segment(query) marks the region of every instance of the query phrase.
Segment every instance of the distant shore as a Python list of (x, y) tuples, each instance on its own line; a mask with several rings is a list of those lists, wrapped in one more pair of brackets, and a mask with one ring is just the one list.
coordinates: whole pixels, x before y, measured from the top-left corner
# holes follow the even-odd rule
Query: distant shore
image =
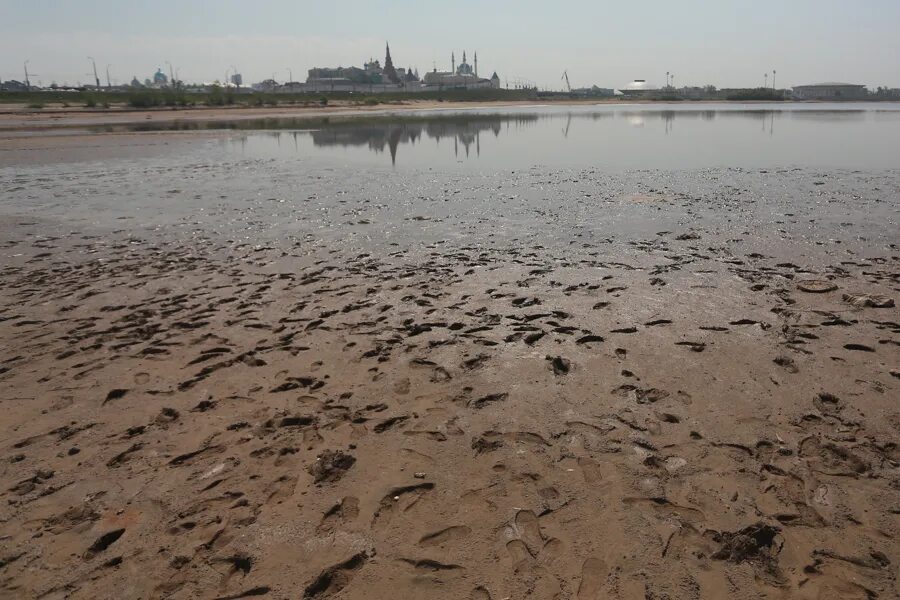
[[(258, 119), (294, 119), (365, 115), (369, 116), (428, 110), (474, 110), (482, 108), (543, 106), (550, 105), (567, 106), (667, 104), (663, 101), (619, 98), (588, 98), (584, 99), (550, 99), (462, 101), (406, 100), (372, 106), (349, 101), (334, 101), (326, 105), (287, 105), (256, 107), (241, 105), (209, 107), (205, 106), (138, 109), (122, 106), (113, 106), (109, 108), (92, 108), (65, 106), (61, 104), (48, 104), (35, 109), (25, 104), (0, 104), (0, 133), (66, 128), (137, 125), (141, 124), (175, 122), (202, 123), (220, 120), (239, 121)], [(815, 104), (821, 102), (807, 101), (755, 101), (739, 102), (723, 100), (711, 100), (699, 102), (674, 102), (679, 105), (710, 104), (732, 105), (739, 104)]]

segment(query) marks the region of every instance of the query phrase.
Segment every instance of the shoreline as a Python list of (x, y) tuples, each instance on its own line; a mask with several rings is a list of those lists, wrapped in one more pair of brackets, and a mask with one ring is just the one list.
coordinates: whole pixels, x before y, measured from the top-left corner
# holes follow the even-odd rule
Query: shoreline
[[(261, 107), (234, 106), (228, 107), (181, 107), (150, 109), (113, 108), (109, 109), (78, 109), (49, 107), (37, 110), (21, 106), (15, 110), (0, 110), (0, 135), (10, 132), (39, 131), (77, 127), (134, 126), (150, 122), (155, 124), (180, 122), (205, 123), (222, 120), (233, 121), (246, 121), (256, 119), (313, 119), (327, 117), (385, 116), (420, 111), (456, 111), (492, 108), (518, 108), (558, 106), (690, 106), (705, 105), (728, 106), (752, 105), (768, 106), (833, 104), (829, 102), (807, 101), (733, 101), (722, 100), (667, 102), (648, 100), (600, 99), (534, 101), (533, 100), (495, 101), (405, 101), (395, 104), (385, 104), (368, 107), (355, 104), (336, 104), (327, 106)], [(864, 104), (878, 105), (884, 102), (869, 101)]]

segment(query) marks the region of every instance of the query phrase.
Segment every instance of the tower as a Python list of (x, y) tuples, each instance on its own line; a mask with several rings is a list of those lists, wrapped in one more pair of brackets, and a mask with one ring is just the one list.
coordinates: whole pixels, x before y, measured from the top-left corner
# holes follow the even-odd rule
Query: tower
[(451, 73), (455, 74), (456, 70), (455, 56), (455, 52), (451, 52)]
[(392, 59), (390, 53), (389, 45), (386, 41), (386, 53), (385, 64), (383, 70), (384, 77), (390, 82), (395, 84), (399, 83), (399, 78), (395, 68), (392, 62)]
[(476, 79), (478, 76), (478, 64), (477, 51), (475, 51), (474, 56), (474, 72)]

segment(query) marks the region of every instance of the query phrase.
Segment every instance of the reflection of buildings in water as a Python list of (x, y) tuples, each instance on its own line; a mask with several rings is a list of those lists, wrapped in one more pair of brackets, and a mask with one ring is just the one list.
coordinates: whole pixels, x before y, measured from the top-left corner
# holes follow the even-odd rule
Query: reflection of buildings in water
[(381, 124), (353, 125), (334, 127), (328, 127), (311, 132), (314, 146), (366, 146), (375, 152), (382, 152), (387, 148), (391, 154), (392, 164), (396, 164), (397, 152), (400, 145), (414, 144), (424, 136), (434, 139), (439, 143), (443, 138), (453, 138), (455, 155), (459, 157), (460, 145), (468, 158), (471, 147), (475, 145), (476, 155), (480, 155), (480, 136), (482, 132), (490, 132), (496, 137), (500, 135), (504, 123), (512, 122), (517, 125), (535, 122), (539, 117), (532, 115), (520, 115), (459, 119), (440, 119), (425, 121), (396, 122)]
[(349, 127), (333, 127), (321, 129), (311, 132), (312, 139), (315, 146), (367, 146), (371, 150), (377, 153), (384, 152), (386, 146), (391, 154), (392, 164), (396, 164), (397, 150), (400, 144), (415, 144), (422, 134), (422, 126), (417, 124), (396, 123), (391, 125), (364, 125)]
[[(559, 121), (563, 137), (568, 137), (569, 131), (578, 121), (621, 120), (634, 127), (642, 127), (658, 119), (662, 121), (667, 134), (673, 132), (676, 120), (711, 122), (718, 120), (739, 120), (749, 124), (758, 122), (762, 131), (774, 136), (775, 119), (787, 119), (825, 122), (862, 120), (868, 118), (865, 110), (788, 110), (776, 108), (746, 109), (688, 108), (682, 109), (629, 109), (510, 114), (474, 114), (424, 118), (418, 117), (360, 123), (352, 122), (323, 124), (321, 128), (301, 135), (310, 135), (315, 146), (365, 146), (378, 153), (388, 150), (395, 165), (399, 148), (403, 144), (413, 145), (426, 137), (433, 139), (439, 144), (444, 138), (452, 138), (455, 156), (471, 156), (473, 149), (476, 156), (480, 156), (480, 135), (493, 133), (498, 138), (501, 132), (533, 125), (541, 121)], [(296, 121), (270, 124), (287, 128), (304, 126)]]
[(766, 109), (762, 110), (717, 110), (705, 109), (703, 110), (658, 110), (618, 111), (617, 116), (624, 119), (631, 125), (635, 127), (643, 127), (648, 120), (658, 117), (664, 124), (666, 135), (673, 131), (675, 119), (690, 120), (699, 120), (711, 122), (717, 119), (738, 118), (744, 120), (760, 121), (763, 125), (763, 131), (768, 130), (771, 136), (774, 132), (774, 122), (776, 117), (782, 117), (784, 112), (791, 118), (796, 118), (799, 112), (814, 112), (812, 111), (787, 111)]

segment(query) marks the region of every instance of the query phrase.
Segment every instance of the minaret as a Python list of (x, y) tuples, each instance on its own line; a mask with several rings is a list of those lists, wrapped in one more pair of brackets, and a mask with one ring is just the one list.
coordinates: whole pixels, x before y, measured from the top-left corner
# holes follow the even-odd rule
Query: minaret
[(451, 52), (451, 74), (455, 74), (456, 69), (455, 60), (455, 52)]
[(478, 64), (477, 51), (475, 51), (474, 58), (474, 72), (476, 79), (478, 76)]

